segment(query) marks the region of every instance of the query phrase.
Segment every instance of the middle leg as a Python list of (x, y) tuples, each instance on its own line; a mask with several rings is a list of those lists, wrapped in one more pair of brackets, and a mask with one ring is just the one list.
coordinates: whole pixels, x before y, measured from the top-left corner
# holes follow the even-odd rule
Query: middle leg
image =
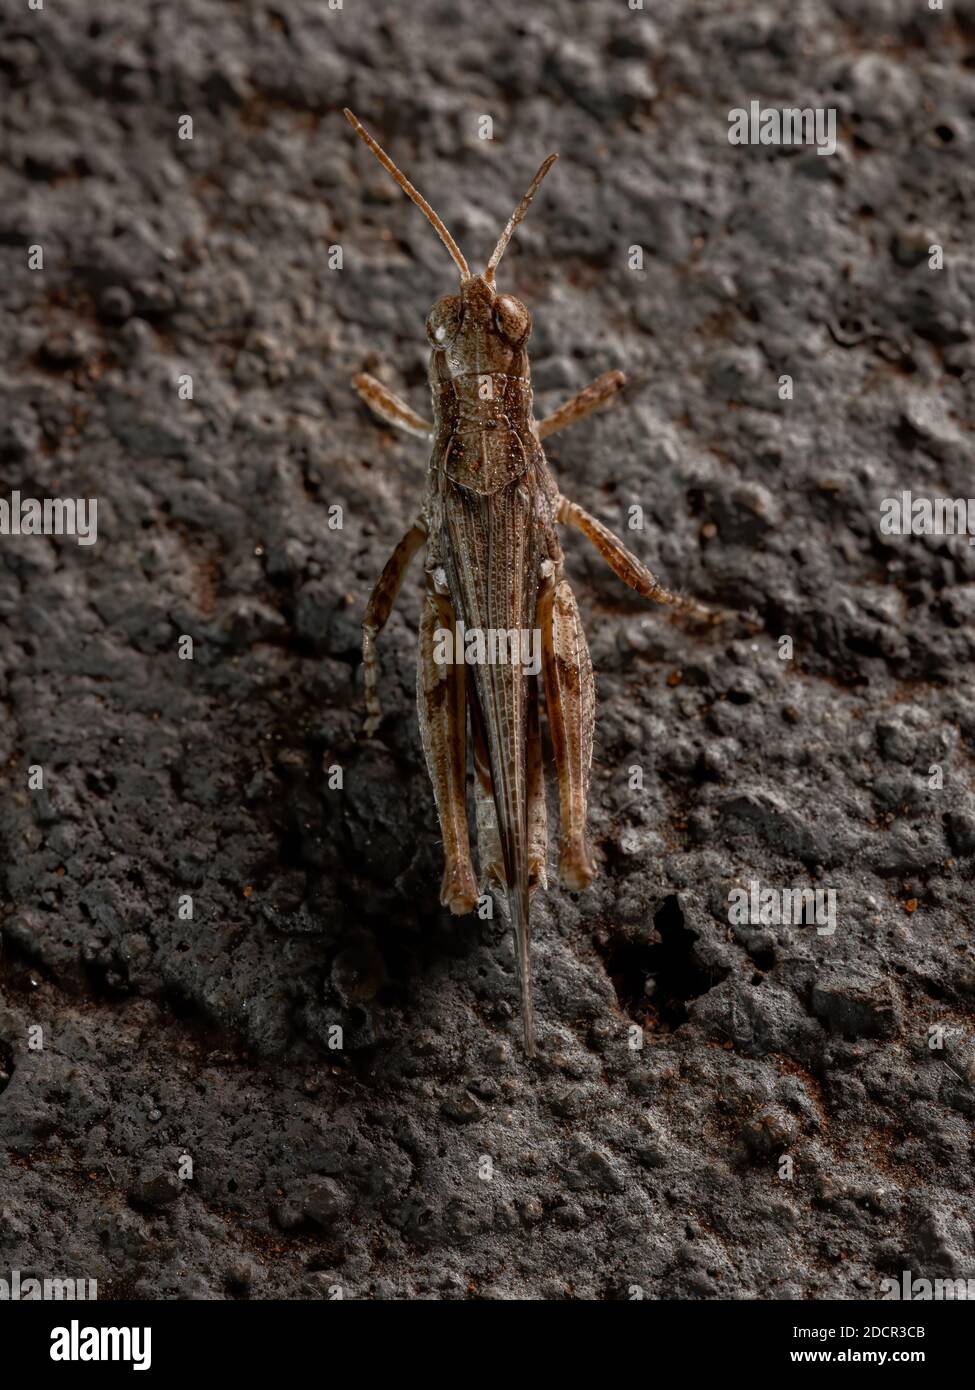
[(610, 371), (597, 378), (538, 424), (538, 436), (542, 439), (584, 418), (607, 402), (620, 391), (625, 383), (625, 375), (619, 371)]
[(557, 518), (560, 523), (569, 525), (580, 531), (593, 544), (620, 579), (641, 596), (671, 606), (699, 620), (712, 621), (717, 617), (710, 608), (693, 600), (674, 593), (663, 586), (646, 566), (625, 547), (609, 528), (582, 508), (564, 497), (559, 498)]
[(396, 546), (372, 592), (362, 622), (362, 642), (365, 702), (368, 716), (363, 730), (366, 737), (374, 736), (381, 723), (381, 709), (378, 692), (378, 659), (376, 651), (376, 639), (387, 622), (411, 560), (427, 538), (426, 522), (419, 517)]

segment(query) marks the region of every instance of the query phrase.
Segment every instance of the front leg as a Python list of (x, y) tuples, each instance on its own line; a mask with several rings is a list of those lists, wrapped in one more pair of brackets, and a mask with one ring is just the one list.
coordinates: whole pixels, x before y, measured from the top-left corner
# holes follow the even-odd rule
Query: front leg
[(433, 427), (415, 412), (409, 405), (370, 374), (363, 373), (352, 378), (352, 384), (362, 399), (383, 420), (417, 437), (430, 438)]
[(642, 597), (673, 606), (692, 617), (712, 622), (717, 616), (706, 606), (672, 592), (663, 587), (648, 568), (628, 550), (618, 538), (602, 523), (576, 504), (560, 496), (557, 515), (558, 522), (572, 526), (588, 538), (619, 578)]
[(625, 383), (625, 375), (619, 371), (609, 371), (593, 381), (538, 424), (538, 437), (542, 439), (584, 418), (613, 398), (622, 388)]

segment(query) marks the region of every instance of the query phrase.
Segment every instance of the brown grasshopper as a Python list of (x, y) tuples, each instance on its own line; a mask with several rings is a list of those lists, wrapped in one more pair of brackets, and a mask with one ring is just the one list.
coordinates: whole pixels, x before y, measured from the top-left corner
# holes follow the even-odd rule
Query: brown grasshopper
[[(595, 714), (593, 669), (575, 598), (565, 577), (557, 524), (574, 526), (590, 540), (618, 576), (641, 596), (703, 616), (708, 610), (663, 588), (649, 570), (599, 521), (561, 495), (547, 464), (541, 441), (607, 403), (625, 384), (622, 372), (608, 371), (542, 421), (535, 420), (527, 349), (532, 320), (524, 303), (495, 289), (495, 273), (506, 247), (557, 155), (546, 158), (502, 233), (482, 275), (473, 273), (441, 219), (347, 108), (346, 119), (388, 172), (431, 222), (461, 273), (459, 292), (437, 300), (426, 317), (433, 424), (427, 422), (371, 375), (357, 375), (352, 385), (381, 419), (433, 443), (423, 510), (391, 554), (369, 600), (362, 626), (367, 736), (380, 727), (376, 638), (386, 623), (412, 557), (426, 545), (426, 590), (420, 626), (417, 690), (420, 731), (443, 834), (445, 867), (440, 901), (456, 915), (473, 911), (480, 891), (472, 863), (467, 814), (467, 717), (469, 711), (474, 762), (478, 855), (482, 878), (505, 891), (515, 938), (526, 1052), (534, 1054), (530, 961), (530, 900), (539, 884), (546, 888), (547, 830), (539, 719), (539, 680), (518, 657), (519, 633), (540, 633), (546, 710), (558, 779), (560, 806), (559, 880), (572, 891), (587, 888), (595, 872), (586, 826)], [(458, 618), (468, 632), (506, 635), (512, 660), (476, 660), (470, 680), (463, 660), (437, 660), (444, 634), (458, 633)]]

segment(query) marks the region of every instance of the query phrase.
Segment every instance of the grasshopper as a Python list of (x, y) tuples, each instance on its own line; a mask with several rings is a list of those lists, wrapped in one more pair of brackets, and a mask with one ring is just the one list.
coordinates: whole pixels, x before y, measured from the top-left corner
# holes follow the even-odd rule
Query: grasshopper
[[(643, 597), (708, 618), (709, 610), (666, 589), (605, 525), (561, 494), (543, 454), (542, 440), (593, 412), (618, 393), (626, 380), (620, 371), (608, 371), (540, 422), (535, 418), (527, 347), (532, 318), (522, 301), (495, 288), (496, 273), (505, 249), (557, 155), (545, 159), (503, 231), (482, 275), (473, 273), (444, 223), (349, 109), (346, 119), (391, 176), (433, 225), (460, 273), (459, 292), (438, 299), (426, 316), (433, 423), (427, 422), (371, 375), (358, 374), (351, 384), (379, 418), (433, 444), (422, 510), (388, 560), (368, 602), (362, 625), (366, 736), (373, 736), (381, 723), (376, 646), (412, 559), (424, 545), (426, 589), (420, 622), (417, 697), (421, 737), (442, 830), (445, 865), (440, 901), (455, 914), (471, 913), (480, 897), (472, 860), (467, 812), (468, 714), (475, 775), (476, 833), (482, 882), (496, 884), (506, 895), (514, 935), (526, 1054), (534, 1055), (530, 952), (530, 903), (537, 886), (547, 887), (547, 824), (539, 714), (542, 683), (558, 783), (560, 812), (559, 879), (568, 890), (585, 890), (596, 873), (586, 827), (595, 720), (594, 673), (576, 601), (566, 577), (557, 526), (573, 526), (591, 542), (622, 581)], [(533, 674), (511, 646), (512, 660), (475, 661), (470, 679), (464, 660), (438, 661), (438, 642), (458, 630), (458, 619), (470, 633), (540, 633), (541, 670)]]

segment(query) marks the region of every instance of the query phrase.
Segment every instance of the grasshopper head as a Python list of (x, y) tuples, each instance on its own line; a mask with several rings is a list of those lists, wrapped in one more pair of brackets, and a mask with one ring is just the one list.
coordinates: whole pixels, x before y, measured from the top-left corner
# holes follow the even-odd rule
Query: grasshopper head
[(472, 275), (463, 281), (459, 293), (441, 298), (431, 308), (425, 325), (432, 348), (446, 350), (452, 347), (462, 330), (481, 339), (499, 337), (508, 348), (520, 348), (531, 332), (531, 316), (525, 305), (513, 295), (498, 294), (486, 275)]

